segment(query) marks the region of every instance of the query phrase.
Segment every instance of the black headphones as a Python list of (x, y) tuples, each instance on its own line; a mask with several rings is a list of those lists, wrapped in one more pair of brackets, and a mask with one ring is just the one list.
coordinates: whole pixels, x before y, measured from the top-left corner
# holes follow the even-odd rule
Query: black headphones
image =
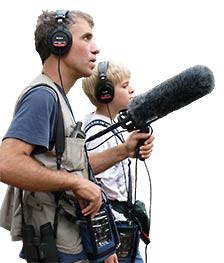
[(50, 35), (48, 41), (50, 52), (58, 56), (61, 56), (67, 53), (69, 50), (72, 44), (72, 35), (66, 28), (64, 24), (64, 22), (66, 18), (69, 11), (67, 10), (57, 10), (56, 13), (55, 20), (56, 18), (57, 27)]
[(100, 80), (99, 81), (98, 85), (96, 86), (95, 95), (98, 101), (102, 103), (108, 103), (112, 101), (114, 97), (114, 88), (112, 83), (107, 80), (107, 76), (106, 73), (109, 65), (109, 61), (103, 61), (105, 62), (100, 62), (98, 65), (98, 75)]

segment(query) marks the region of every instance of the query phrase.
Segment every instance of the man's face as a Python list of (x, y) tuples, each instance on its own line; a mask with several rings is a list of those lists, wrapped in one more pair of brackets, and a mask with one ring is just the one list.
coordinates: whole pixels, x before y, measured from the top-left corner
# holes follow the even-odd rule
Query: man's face
[(75, 24), (71, 27), (70, 31), (73, 37), (73, 42), (71, 47), (68, 53), (64, 57), (63, 61), (68, 68), (76, 79), (83, 77), (88, 77), (92, 74), (93, 68), (94, 70), (96, 60), (96, 56), (100, 51), (96, 44), (94, 43), (92, 29), (86, 20), (82, 18), (78, 18)]

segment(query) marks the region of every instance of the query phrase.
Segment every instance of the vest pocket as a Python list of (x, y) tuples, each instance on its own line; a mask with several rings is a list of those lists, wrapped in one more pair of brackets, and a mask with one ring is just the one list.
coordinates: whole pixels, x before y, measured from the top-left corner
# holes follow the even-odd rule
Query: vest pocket
[(75, 171), (82, 171), (85, 167), (85, 160), (84, 143), (85, 143), (83, 139), (71, 137), (66, 137), (65, 140), (65, 151), (63, 155), (63, 157), (62, 164), (63, 164), (65, 169), (70, 172)]

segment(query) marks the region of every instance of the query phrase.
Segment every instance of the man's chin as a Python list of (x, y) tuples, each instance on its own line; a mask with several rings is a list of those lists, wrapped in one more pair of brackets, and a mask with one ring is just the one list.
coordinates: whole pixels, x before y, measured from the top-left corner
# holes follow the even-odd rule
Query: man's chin
[(86, 71), (84, 77), (89, 77), (93, 74), (93, 70), (89, 70), (87, 73)]

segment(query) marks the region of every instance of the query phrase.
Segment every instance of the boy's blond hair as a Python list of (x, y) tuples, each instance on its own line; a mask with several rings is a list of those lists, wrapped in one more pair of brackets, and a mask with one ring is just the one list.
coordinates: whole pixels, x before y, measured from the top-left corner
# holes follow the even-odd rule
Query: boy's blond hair
[[(108, 68), (106, 73), (107, 79), (108, 81), (112, 83), (113, 87), (114, 87), (120, 82), (127, 78), (129, 79), (131, 77), (131, 73), (129, 69), (124, 64), (120, 63), (109, 62)], [(97, 85), (99, 84), (100, 78), (99, 80), (98, 69), (98, 64), (94, 69), (94, 70), (91, 76), (87, 78), (83, 78), (82, 81), (82, 87), (84, 92), (88, 97), (92, 104), (96, 106), (97, 107), (102, 104), (97, 100), (97, 99), (95, 94)]]

